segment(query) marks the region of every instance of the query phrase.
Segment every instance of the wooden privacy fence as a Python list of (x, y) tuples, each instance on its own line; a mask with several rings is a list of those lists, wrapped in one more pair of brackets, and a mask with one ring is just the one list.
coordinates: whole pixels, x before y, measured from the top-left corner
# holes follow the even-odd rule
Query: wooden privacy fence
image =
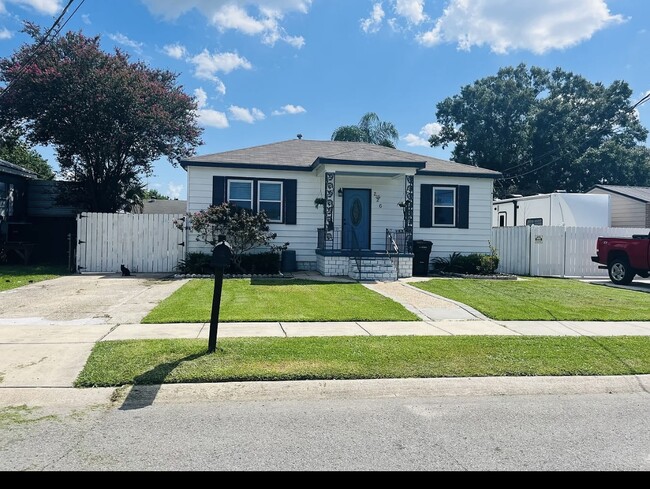
[(134, 273), (162, 273), (173, 272), (179, 261), (184, 258), (184, 232), (174, 227), (173, 220), (183, 216), (179, 214), (124, 214), (85, 213), (77, 215), (77, 270), (82, 273), (86, 272), (103, 273), (119, 272), (122, 263)]
[(549, 226), (519, 226), (515, 227), (493, 227), (491, 244), (497, 251), (499, 258), (498, 272), (518, 275), (570, 277), (606, 277), (609, 272), (598, 268), (598, 264), (591, 261), (591, 257), (595, 255), (597, 238), (601, 236), (616, 237), (630, 237), (634, 234), (649, 234), (649, 228), (576, 227)]

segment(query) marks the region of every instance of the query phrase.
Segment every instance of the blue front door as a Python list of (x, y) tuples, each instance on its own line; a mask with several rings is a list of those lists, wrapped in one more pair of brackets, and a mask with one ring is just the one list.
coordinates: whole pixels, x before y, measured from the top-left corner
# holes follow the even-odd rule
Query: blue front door
[(342, 248), (348, 250), (353, 249), (370, 250), (370, 226), (371, 192), (369, 189), (343, 189), (343, 196), (342, 244)]

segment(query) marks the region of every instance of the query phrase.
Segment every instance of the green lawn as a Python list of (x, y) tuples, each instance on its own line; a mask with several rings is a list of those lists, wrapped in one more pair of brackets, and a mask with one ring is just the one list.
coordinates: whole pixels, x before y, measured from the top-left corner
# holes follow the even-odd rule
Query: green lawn
[(416, 287), (465, 304), (479, 311), (489, 318), (497, 320), (567, 320), (580, 321), (584, 320), (603, 321), (650, 321), (650, 295), (642, 292), (621, 289), (586, 283), (575, 279), (527, 278), (516, 280), (451, 279), (433, 279), (428, 281), (411, 283)]
[(65, 267), (61, 267), (42, 265), (0, 265), (0, 292), (3, 291), (16, 288), (45, 280), (49, 280), (69, 273)]
[[(295, 322), (318, 321), (418, 321), (418, 317), (399, 304), (357, 283), (340, 283), (287, 279), (225, 279), (223, 283), (219, 318), (221, 322), (291, 321)], [(213, 280), (198, 279), (190, 281), (152, 310), (141, 322), (145, 323), (179, 323), (210, 322), (214, 284)]]
[(99, 342), (94, 348), (83, 370), (75, 381), (75, 387), (118, 386), (132, 384), (196, 383), (240, 381), (261, 381), (331, 379), (428, 378), (437, 377), (614, 375), (650, 374), (650, 337), (516, 337), (464, 336), (446, 337), (430, 336), (416, 337), (398, 336), (389, 337), (267, 338), (228, 338), (219, 340), (215, 354), (207, 354), (207, 340), (135, 340)]

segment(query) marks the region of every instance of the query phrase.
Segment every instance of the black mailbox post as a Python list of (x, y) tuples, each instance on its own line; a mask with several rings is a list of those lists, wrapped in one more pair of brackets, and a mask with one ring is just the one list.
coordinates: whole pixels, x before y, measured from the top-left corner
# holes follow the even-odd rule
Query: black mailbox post
[(209, 336), (208, 352), (213, 354), (216, 350), (217, 344), (217, 337), (219, 314), (223, 280), (224, 270), (230, 265), (232, 258), (232, 250), (230, 244), (226, 242), (226, 235), (218, 235), (218, 242), (214, 248), (211, 263), (215, 271), (215, 280)]

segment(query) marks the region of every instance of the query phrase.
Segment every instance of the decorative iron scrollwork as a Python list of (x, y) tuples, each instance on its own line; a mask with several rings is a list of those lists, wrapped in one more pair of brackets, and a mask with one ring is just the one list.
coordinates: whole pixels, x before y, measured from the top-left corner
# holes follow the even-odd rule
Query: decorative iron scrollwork
[(406, 236), (405, 237), (407, 248), (407, 252), (412, 253), (413, 231), (414, 197), (414, 176), (408, 174), (405, 178), (405, 201), (406, 205), (404, 208), (404, 228)]
[(331, 172), (325, 172), (325, 198), (326, 200), (324, 212), (324, 227), (326, 230), (326, 235), (325, 237), (326, 241), (333, 241), (333, 228), (334, 206), (335, 180), (335, 173)]

